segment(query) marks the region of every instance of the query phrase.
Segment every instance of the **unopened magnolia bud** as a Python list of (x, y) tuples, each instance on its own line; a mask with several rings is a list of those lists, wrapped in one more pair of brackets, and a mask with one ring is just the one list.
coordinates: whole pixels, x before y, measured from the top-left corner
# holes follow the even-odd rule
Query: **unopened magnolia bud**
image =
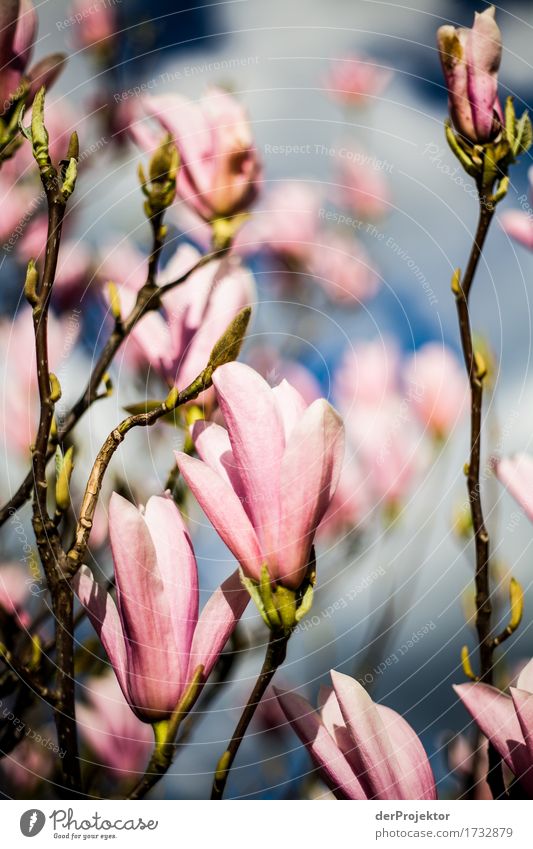
[(167, 135), (162, 143), (156, 151), (150, 162), (150, 181), (153, 183), (176, 179), (179, 162), (179, 156), (177, 148), (173, 142), (171, 136)]
[(118, 289), (115, 283), (110, 281), (107, 288), (108, 290), (109, 303), (111, 312), (116, 321), (121, 321), (121, 308), (120, 297)]
[(177, 387), (173, 387), (168, 394), (166, 399), (164, 403), (167, 409), (172, 410), (175, 408), (179, 398), (179, 391)]
[(39, 276), (34, 259), (30, 259), (28, 263), (24, 288), (25, 297), (31, 306), (35, 306), (38, 304), (37, 289), (39, 278)]
[(73, 448), (71, 445), (63, 457), (59, 446), (56, 451), (56, 479), (55, 496), (57, 509), (61, 512), (66, 511), (70, 505), (70, 481), (73, 469)]
[(510, 611), (509, 628), (513, 631), (517, 629), (522, 619), (524, 604), (524, 595), (522, 586), (515, 578), (511, 578), (509, 587), (510, 607)]
[(74, 190), (76, 184), (77, 174), (77, 162), (75, 158), (71, 158), (67, 167), (61, 191), (63, 197), (65, 201), (70, 197)]
[(456, 268), (452, 276), (451, 285), (452, 292), (456, 295), (461, 295), (461, 268)]
[(461, 661), (463, 670), (466, 676), (470, 679), (476, 681), (477, 677), (475, 674), (471, 665), (468, 648), (466, 645), (462, 647), (461, 654)]
[(56, 403), (61, 397), (62, 393), (60, 383), (58, 379), (54, 373), (50, 373), (49, 377), (50, 383), (50, 399), (52, 403)]
[(77, 132), (74, 130), (70, 137), (69, 144), (66, 157), (66, 160), (69, 161), (74, 158), (77, 161), (79, 158), (79, 140)]
[(44, 121), (44, 114), (45, 90), (44, 85), (37, 93), (34, 99), (32, 109), (31, 134), (33, 153), (35, 159), (43, 176), (48, 176), (52, 169), (52, 165), (49, 153), (49, 136)]
[(208, 365), (208, 369), (213, 373), (215, 369), (224, 364), (236, 360), (240, 352), (251, 316), (251, 307), (244, 307), (237, 315), (228, 326), (223, 334), (215, 344), (211, 352)]

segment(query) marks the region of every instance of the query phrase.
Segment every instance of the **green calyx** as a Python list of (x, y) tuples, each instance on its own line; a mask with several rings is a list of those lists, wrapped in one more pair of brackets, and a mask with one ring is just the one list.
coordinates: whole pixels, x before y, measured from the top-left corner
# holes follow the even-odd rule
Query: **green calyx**
[(266, 625), (272, 632), (284, 635), (291, 633), (304, 616), (308, 614), (312, 606), (315, 581), (316, 577), (315, 566), (313, 557), (305, 579), (297, 590), (291, 589), (280, 583), (272, 583), (267, 565), (263, 564), (261, 571), (261, 578), (259, 582), (246, 577), (241, 571), (241, 580), (257, 607)]
[(509, 182), (507, 174), (509, 166), (515, 163), (519, 156), (528, 150), (533, 140), (533, 130), (528, 112), (524, 111), (519, 119), (516, 115), (513, 98), (508, 97), (506, 102), (503, 121), (499, 132), (494, 141), (484, 144), (474, 144), (455, 132), (449, 120), (445, 125), (445, 135), (450, 148), (466, 172), (475, 179), (480, 191), (490, 205), (495, 206), (507, 193)]

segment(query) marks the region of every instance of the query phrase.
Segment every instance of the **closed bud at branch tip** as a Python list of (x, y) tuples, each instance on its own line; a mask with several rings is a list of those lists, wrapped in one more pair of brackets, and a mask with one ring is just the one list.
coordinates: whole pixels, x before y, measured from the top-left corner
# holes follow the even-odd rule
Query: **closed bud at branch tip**
[(509, 587), (510, 605), (510, 613), (509, 628), (513, 631), (517, 629), (522, 619), (524, 606), (524, 595), (522, 586), (515, 578), (511, 578)]
[(114, 282), (110, 281), (107, 288), (108, 292), (109, 304), (111, 313), (117, 322), (121, 321), (121, 308), (120, 297), (119, 293), (118, 288)]
[(75, 188), (77, 176), (77, 161), (73, 156), (70, 160), (66, 170), (61, 192), (65, 202), (71, 196)]
[(50, 400), (55, 404), (61, 397), (62, 393), (60, 383), (58, 379), (54, 373), (50, 373), (49, 377), (50, 383)]
[(462, 647), (461, 654), (461, 661), (463, 670), (466, 676), (470, 679), (474, 681), (478, 680), (475, 674), (471, 665), (468, 647), (466, 645)]
[(24, 288), (24, 293), (27, 300), (32, 307), (38, 305), (37, 287), (39, 279), (39, 276), (34, 259), (30, 259), (28, 263)]
[(36, 95), (33, 104), (32, 110), (31, 135), (33, 154), (36, 161), (43, 176), (48, 176), (52, 170), (52, 165), (49, 153), (49, 136), (44, 121), (44, 105), (46, 92), (43, 85)]
[(56, 483), (55, 492), (56, 504), (58, 511), (63, 512), (68, 509), (70, 502), (70, 480), (74, 466), (73, 461), (73, 448), (71, 445), (63, 457), (61, 450), (58, 445), (56, 452)]
[(461, 270), (462, 269), (458, 268), (454, 271), (451, 282), (451, 287), (452, 291), (456, 296), (461, 294)]

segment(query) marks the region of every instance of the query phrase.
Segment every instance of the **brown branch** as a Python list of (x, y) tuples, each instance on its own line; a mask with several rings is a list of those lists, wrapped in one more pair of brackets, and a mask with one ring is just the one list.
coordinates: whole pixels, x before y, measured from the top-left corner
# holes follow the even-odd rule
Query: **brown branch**
[(278, 668), (285, 660), (288, 642), (292, 632), (288, 631), (281, 634), (271, 630), (264, 662), (261, 671), (248, 701), (239, 720), (227, 749), (219, 760), (214, 779), (211, 796), (211, 800), (221, 800), (223, 796), (229, 774), (241, 743), (258, 706)]
[[(479, 190), (479, 216), (477, 229), (465, 273), (455, 289), (455, 294), (462, 349), (471, 392), (470, 435), (470, 453), (467, 472), (467, 485), (475, 545), (476, 628), (479, 648), (479, 680), (489, 684), (493, 683), (493, 655), (496, 645), (491, 633), (492, 607), (490, 585), (490, 542), (482, 508), (480, 475), (483, 387), (483, 374), (477, 361), (473, 343), (469, 307), (469, 296), (485, 241), (494, 213), (494, 205), (486, 194)], [(500, 757), (489, 742), (489, 768), (487, 780), (495, 799), (505, 795)]]

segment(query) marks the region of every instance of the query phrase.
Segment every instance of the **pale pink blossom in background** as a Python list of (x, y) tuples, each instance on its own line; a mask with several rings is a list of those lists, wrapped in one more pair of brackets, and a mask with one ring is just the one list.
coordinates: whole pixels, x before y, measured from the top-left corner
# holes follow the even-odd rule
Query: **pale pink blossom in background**
[(109, 671), (102, 676), (90, 678), (83, 684), (83, 691), (88, 703), (77, 703), (76, 712), (79, 732), (82, 738), (99, 759), (102, 764), (121, 777), (142, 772), (146, 767), (154, 744), (154, 736), (150, 726), (136, 717), (124, 697), (113, 671)]
[(251, 220), (245, 225), (237, 236), (236, 247), (244, 252), (248, 252), (266, 249), (280, 256), (284, 260), (297, 266), (305, 266), (316, 241), (320, 226), (321, 194), (315, 186), (304, 182), (284, 181), (275, 185), (269, 192), (262, 207), (252, 213)]
[(371, 516), (371, 502), (369, 490), (358, 460), (350, 453), (352, 448), (348, 445), (337, 488), (319, 528), (318, 533), (319, 538), (336, 539), (354, 530), (362, 531), (366, 526)]
[[(529, 192), (529, 203), (524, 206), (521, 210), (513, 209), (506, 210), (499, 216), (499, 222), (501, 226), (506, 234), (529, 250), (533, 250), (533, 211), (531, 207), (533, 199), (533, 166), (528, 170)], [(526, 200), (523, 196), (519, 200)]]
[(425, 751), (416, 733), (400, 714), (374, 701), (357, 681), (349, 676), (331, 670), (332, 688), (322, 688), (320, 695), (320, 713), (316, 712), (306, 700), (299, 695), (274, 688), (286, 718), (308, 751), (321, 776), (328, 786), (340, 799), (384, 799), (435, 800), (436, 796), (435, 780)]
[[(474, 746), (466, 736), (459, 734), (451, 739), (445, 746), (448, 769), (462, 780), (467, 776), (473, 783), (473, 798), (477, 800), (491, 800), (493, 797), (486, 779), (489, 765), (488, 756), (488, 743), (485, 738), (478, 743), (482, 751), (477, 753)], [(475, 769), (475, 775), (472, 774)]]
[(236, 98), (221, 88), (211, 87), (197, 103), (177, 94), (140, 98), (139, 111), (130, 128), (133, 138), (146, 153), (153, 153), (161, 142), (163, 131), (171, 134), (180, 154), (180, 164), (177, 187), (179, 197), (202, 218), (207, 221), (234, 216), (249, 209), (257, 197), (261, 176), (261, 168), (246, 111)]
[(211, 596), (200, 615), (197, 565), (189, 534), (177, 507), (169, 497), (151, 496), (143, 512), (114, 492), (109, 507), (109, 523), (117, 592), (117, 604), (103, 587), (97, 585), (89, 568), (83, 565), (73, 580), (73, 586), (104, 646), (126, 700), (138, 718), (146, 722), (168, 719), (176, 707), (199, 666), (203, 666), (202, 685), (206, 680), (249, 600), (248, 592), (240, 585), (238, 571), (229, 577)]
[(495, 20), (495, 6), (490, 6), (480, 13), (475, 12), (473, 28), (456, 28), (450, 25), (441, 26), (437, 32), (437, 42), (449, 98), (450, 115), (456, 130), (472, 142), (482, 144), (492, 140), (499, 131), (502, 112), (498, 97), (498, 74), (502, 53), (501, 33)]
[(403, 378), (414, 410), (424, 428), (428, 428), (436, 438), (446, 438), (462, 419), (469, 402), (470, 392), (467, 378), (463, 367), (454, 353), (440, 343), (428, 343), (416, 351), (407, 362), (403, 370)]
[(74, 44), (81, 48), (93, 47), (99, 50), (105, 49), (107, 40), (115, 34), (117, 26), (117, 18), (113, 0), (99, 0), (73, 0), (69, 12), (69, 17), (76, 17), (76, 24), (73, 28)]
[(248, 366), (235, 362), (221, 366), (213, 376), (218, 402), (225, 421), (226, 429), (212, 422), (195, 422), (192, 434), (200, 460), (178, 452), (176, 456), (180, 471), (205, 513), (248, 577), (259, 581), (263, 564), (267, 566), (271, 579), (296, 590), (306, 575), (313, 538), (335, 492), (344, 455), (344, 439), (342, 422), (334, 409), (322, 398), (308, 406), (296, 390), (285, 381), (272, 389), (260, 375)]
[(377, 293), (379, 286), (379, 276), (363, 245), (358, 240), (337, 234), (324, 233), (317, 241), (311, 253), (308, 268), (309, 272), (332, 300), (344, 304), (356, 306), (369, 299)]
[(524, 453), (520, 453), (513, 456), (497, 460), (495, 464), (496, 474), (501, 483), (505, 486), (520, 505), (529, 519), (533, 522), (533, 457)]
[(379, 161), (361, 149), (350, 150), (351, 157), (342, 160), (339, 166), (337, 181), (339, 185), (337, 192), (340, 204), (364, 220), (372, 220), (379, 219), (391, 211), (391, 196), (389, 183), (383, 169), (379, 167)]
[(342, 410), (346, 411), (355, 405), (364, 404), (374, 406), (378, 405), (390, 395), (398, 391), (399, 381), (400, 357), (396, 346), (391, 339), (383, 338), (366, 342), (362, 342), (347, 350), (343, 356), (334, 376), (334, 397)]
[[(19, 794), (23, 793), (30, 796), (42, 781), (51, 777), (54, 767), (54, 755), (51, 750), (27, 738), (21, 741), (13, 750), (0, 760), (0, 769), (6, 776), (11, 785)], [(47, 729), (39, 732), (44, 739), (49, 740), (51, 731)]]
[(30, 615), (23, 609), (26, 603), (29, 595), (29, 586), (30, 582), (29, 577), (20, 566), (13, 564), (8, 563), (0, 565), (0, 606), (8, 615), (13, 616), (21, 627), (26, 630), (30, 623)]
[(354, 55), (332, 61), (326, 84), (326, 90), (332, 98), (347, 106), (361, 106), (366, 104), (370, 98), (379, 98), (391, 80), (392, 74), (390, 70), (380, 67), (371, 59), (362, 55)]
[[(10, 451), (29, 456), (30, 444), (34, 441), (38, 418), (37, 376), (34, 349), (35, 344), (31, 308), (23, 307), (13, 322), (6, 319), (0, 320), (0, 363), (2, 364), (1, 381), (2, 390), (0, 398), (0, 440)], [(49, 358), (51, 370), (57, 372), (68, 340), (69, 351), (75, 344), (78, 331), (76, 326), (67, 319), (57, 318), (51, 313), (48, 320), (48, 338)]]

